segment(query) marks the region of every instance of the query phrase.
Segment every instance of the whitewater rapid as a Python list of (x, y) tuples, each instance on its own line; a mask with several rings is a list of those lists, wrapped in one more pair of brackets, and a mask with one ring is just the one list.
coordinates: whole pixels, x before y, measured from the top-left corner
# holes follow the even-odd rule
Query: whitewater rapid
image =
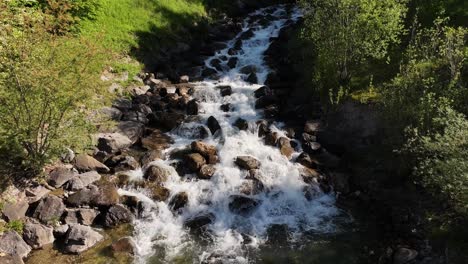
[[(175, 142), (165, 153), (183, 148), (194, 140), (191, 135), (191, 129), (205, 124), (210, 115), (218, 120), (222, 130), (221, 135), (207, 137), (204, 142), (217, 146), (220, 161), (216, 166), (216, 172), (210, 180), (198, 180), (195, 175), (178, 175), (175, 169), (170, 166), (173, 160), (159, 160), (153, 162), (171, 171), (171, 175), (164, 186), (170, 190), (172, 196), (180, 192), (186, 192), (190, 200), (180, 214), (172, 212), (167, 202), (155, 202), (147, 197), (144, 189), (121, 189), (120, 194), (136, 196), (145, 203), (143, 216), (135, 221), (133, 238), (137, 247), (135, 263), (210, 263), (215, 260), (219, 263), (254, 263), (253, 255), (257, 249), (268, 242), (268, 228), (272, 225), (286, 225), (290, 234), (287, 238), (292, 241), (299, 241), (305, 232), (325, 233), (337, 231), (333, 219), (341, 214), (335, 205), (334, 194), (326, 194), (302, 181), (299, 171), (301, 165), (292, 162), (299, 154), (301, 150), (299, 145), (291, 160), (281, 154), (278, 148), (265, 145), (262, 138), (258, 138), (258, 130), (255, 122), (263, 118), (263, 111), (255, 109), (255, 99), (253, 92), (264, 83), (270, 70), (264, 61), (264, 53), (270, 45), (270, 38), (277, 37), (283, 26), (300, 18), (300, 10), (282, 5), (259, 10), (249, 15), (243, 25), (243, 32), (253, 29), (253, 37), (243, 40), (241, 51), (236, 56), (238, 60), (236, 68), (230, 69), (225, 64), (231, 56), (228, 52), (235, 44), (242, 32), (234, 39), (227, 43), (227, 48), (219, 51), (212, 57), (206, 60), (206, 65), (210, 65), (212, 60), (223, 58), (222, 71), (218, 71), (219, 79), (197, 82), (193, 97), (199, 100), (200, 118), (169, 133)], [(239, 190), (249, 173), (238, 168), (234, 163), (234, 159), (241, 155), (251, 155), (261, 162), (258, 176), (264, 187), (260, 193), (250, 196), (260, 201), (258, 207), (249, 215), (238, 215), (229, 210), (230, 196), (240, 194)], [(205, 237), (196, 237), (183, 225), (186, 220), (203, 213), (212, 213), (215, 217), (213, 222), (207, 226)], [(252, 85), (244, 81), (245, 77), (239, 70), (248, 65), (255, 65), (259, 84)], [(232, 124), (239, 118), (249, 121), (249, 130), (241, 131)], [(232, 86), (232, 95), (222, 97), (216, 86), (227, 85)], [(270, 128), (281, 134), (285, 134), (282, 123), (273, 123)], [(271, 21), (264, 26), (252, 17), (270, 17)], [(306, 199), (303, 191), (308, 188), (314, 193), (312, 199)], [(224, 104), (230, 104), (232, 110), (226, 113), (219, 108)], [(135, 180), (142, 179), (143, 170), (133, 172)]]

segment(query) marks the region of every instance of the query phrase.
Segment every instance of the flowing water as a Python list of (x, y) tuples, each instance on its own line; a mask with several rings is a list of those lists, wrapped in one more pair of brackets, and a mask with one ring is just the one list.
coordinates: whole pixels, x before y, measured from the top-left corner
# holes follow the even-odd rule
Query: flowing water
[[(340, 233), (339, 222), (348, 219), (335, 205), (335, 198), (333, 194), (324, 194), (320, 189), (304, 183), (299, 172), (300, 165), (293, 162), (301, 150), (299, 145), (291, 160), (282, 155), (277, 148), (265, 145), (262, 138), (259, 138), (255, 122), (262, 119), (263, 112), (255, 109), (255, 99), (253, 92), (261, 86), (270, 70), (263, 59), (263, 54), (268, 49), (271, 37), (277, 37), (282, 27), (298, 19), (301, 15), (299, 10), (288, 6), (276, 6), (256, 11), (244, 21), (244, 31), (253, 30), (253, 37), (243, 40), (236, 67), (231, 69), (225, 65), (230, 56), (227, 51), (236, 44), (237, 37), (227, 43), (227, 48), (219, 51), (205, 62), (208, 66), (213, 59), (223, 60), (221, 66), (224, 70), (218, 72), (220, 77), (216, 80), (206, 80), (195, 84), (197, 89), (193, 96), (200, 102), (200, 111), (199, 118), (171, 132), (175, 142), (166, 152), (185, 147), (193, 141), (192, 131), (204, 124), (211, 115), (219, 121), (223, 133), (216, 135), (211, 135), (204, 141), (217, 147), (220, 161), (216, 166), (216, 172), (211, 180), (198, 180), (195, 175), (179, 175), (170, 165), (173, 160), (154, 161), (171, 171), (171, 177), (165, 184), (172, 196), (180, 192), (187, 192), (190, 201), (180, 213), (174, 213), (169, 207), (168, 202), (155, 202), (146, 196), (144, 189), (121, 189), (121, 194), (138, 196), (145, 204), (145, 210), (142, 217), (134, 222), (134, 239), (137, 246), (136, 263), (264, 263), (260, 259), (278, 252), (299, 251), (307, 249), (307, 244), (321, 236)], [(262, 163), (258, 175), (264, 187), (261, 192), (250, 197), (258, 200), (259, 204), (251, 214), (241, 215), (231, 212), (229, 205), (232, 195), (239, 195), (241, 187), (250, 174), (234, 165), (234, 159), (241, 155), (251, 155)], [(214, 221), (206, 227), (202, 234), (193, 234), (183, 225), (186, 220), (208, 212), (215, 216)], [(259, 84), (252, 85), (243, 80), (247, 77), (239, 71), (247, 65), (255, 65)], [(241, 131), (232, 124), (240, 117), (249, 121), (249, 130)], [(232, 87), (232, 95), (223, 97), (215, 86), (228, 85)], [(273, 123), (270, 128), (284, 134), (280, 123)], [(233, 109), (227, 113), (220, 110), (220, 106), (229, 103)], [(142, 178), (144, 169), (134, 172), (135, 180)], [(314, 195), (306, 199), (304, 193), (305, 189)], [(259, 16), (268, 19), (268, 23), (260, 23)], [(267, 263), (287, 263), (271, 261)]]

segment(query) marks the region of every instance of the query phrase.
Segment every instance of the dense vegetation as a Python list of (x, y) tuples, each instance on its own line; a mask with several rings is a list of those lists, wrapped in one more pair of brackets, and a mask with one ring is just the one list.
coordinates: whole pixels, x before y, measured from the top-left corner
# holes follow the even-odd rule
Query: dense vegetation
[(371, 100), (381, 106), (381, 118), (385, 124), (385, 144), (400, 155), (401, 166), (410, 168), (411, 180), (424, 187), (435, 196), (450, 203), (458, 212), (466, 212), (468, 201), (468, 94), (467, 81), (468, 31), (466, 24), (468, 13), (465, 1), (453, 1), (357, 0), (314, 1), (302, 0), (302, 4), (307, 10), (302, 40), (312, 46), (314, 51), (309, 57), (309, 62), (301, 64), (311, 77), (306, 80), (332, 108), (349, 99), (357, 99), (363, 102)]

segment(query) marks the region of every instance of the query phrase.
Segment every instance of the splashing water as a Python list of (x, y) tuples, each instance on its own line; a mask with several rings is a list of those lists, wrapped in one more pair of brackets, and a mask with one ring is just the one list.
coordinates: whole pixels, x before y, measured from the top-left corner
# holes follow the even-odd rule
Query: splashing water
[[(210, 180), (198, 180), (192, 175), (179, 176), (175, 170), (170, 166), (171, 160), (154, 162), (170, 171), (171, 175), (165, 185), (170, 191), (172, 196), (180, 192), (186, 192), (190, 200), (180, 214), (173, 213), (166, 202), (155, 202), (146, 196), (145, 190), (128, 189), (119, 191), (123, 195), (137, 196), (145, 205), (143, 215), (134, 222), (134, 240), (137, 246), (136, 263), (153, 263), (154, 259), (159, 263), (172, 263), (185, 259), (187, 263), (211, 263), (215, 260), (219, 263), (255, 263), (251, 253), (269, 241), (268, 230), (273, 225), (287, 226), (290, 241), (299, 240), (305, 232), (321, 233), (334, 232), (336, 228), (332, 221), (341, 213), (335, 206), (335, 196), (323, 193), (317, 188), (313, 189), (314, 195), (312, 199), (305, 199), (304, 188), (312, 188), (302, 180), (299, 170), (301, 166), (289, 161), (278, 149), (264, 144), (262, 139), (258, 137), (258, 132), (254, 122), (262, 118), (262, 112), (255, 109), (255, 98), (252, 93), (262, 85), (252, 85), (244, 81), (245, 75), (239, 71), (245, 66), (254, 65), (260, 84), (265, 81), (270, 70), (263, 60), (264, 53), (270, 45), (270, 38), (277, 37), (282, 27), (290, 21), (296, 21), (300, 16), (299, 10), (282, 5), (259, 10), (251, 14), (244, 22), (243, 31), (253, 30), (253, 36), (242, 41), (242, 46), (239, 53), (232, 56), (227, 51), (234, 46), (241, 33), (233, 40), (228, 42), (227, 48), (219, 51), (212, 57), (206, 60), (207, 67), (215, 59), (225, 58), (221, 66), (225, 71), (218, 71), (221, 77), (217, 80), (206, 80), (196, 84), (196, 93), (192, 96), (200, 101), (200, 119), (194, 122), (184, 124), (184, 128), (174, 130), (171, 134), (175, 142), (167, 152), (183, 147), (192, 142), (191, 129), (205, 124), (208, 117), (213, 116), (218, 120), (222, 129), (222, 135), (218, 137), (209, 137), (205, 142), (216, 145), (221, 160), (216, 166), (216, 172)], [(251, 214), (241, 215), (231, 212), (229, 205), (232, 195), (239, 195), (241, 187), (245, 182), (249, 172), (238, 169), (233, 160), (239, 155), (251, 155), (261, 162), (258, 177), (264, 185), (263, 191), (250, 196), (260, 202)], [(184, 226), (183, 222), (203, 213), (211, 213), (215, 220), (207, 226), (205, 235), (195, 236)], [(240, 132), (233, 124), (240, 117), (250, 122), (249, 130)], [(223, 97), (215, 86), (228, 85), (232, 87), (232, 95)], [(230, 70), (226, 65), (226, 60), (234, 56), (238, 58), (237, 66)], [(227, 114), (220, 110), (220, 106), (229, 103), (233, 110)], [(251, 18), (259, 16), (269, 18), (268, 23), (260, 23)], [(143, 170), (133, 172), (133, 179), (141, 178)], [(270, 128), (281, 133), (281, 124), (275, 124)], [(293, 159), (299, 154), (295, 152)]]

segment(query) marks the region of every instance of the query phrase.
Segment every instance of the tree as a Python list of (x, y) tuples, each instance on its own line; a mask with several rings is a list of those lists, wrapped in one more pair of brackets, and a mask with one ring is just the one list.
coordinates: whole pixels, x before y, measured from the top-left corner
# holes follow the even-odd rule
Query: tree
[(347, 92), (351, 79), (356, 68), (370, 58), (377, 59), (382, 59), (386, 57), (389, 46), (399, 42), (399, 36), (403, 31), (403, 21), (406, 11), (405, 1), (400, 0), (303, 0), (301, 2), (306, 12), (304, 36), (314, 42), (317, 55), (315, 74), (318, 82), (323, 90), (330, 90), (330, 99), (336, 99), (339, 95)]
[[(87, 116), (89, 111), (96, 102), (99, 86), (97, 75), (99, 67), (96, 53), (92, 46), (78, 38), (58, 37), (47, 33), (40, 24), (23, 17), (23, 23), (12, 25), (8, 23), (0, 23), (0, 144), (14, 147), (23, 151), (20, 155), (28, 168), (38, 169), (49, 159), (57, 155), (66, 147), (79, 147), (86, 143), (91, 128)], [(8, 12), (4, 10), (3, 17), (7, 17)]]

